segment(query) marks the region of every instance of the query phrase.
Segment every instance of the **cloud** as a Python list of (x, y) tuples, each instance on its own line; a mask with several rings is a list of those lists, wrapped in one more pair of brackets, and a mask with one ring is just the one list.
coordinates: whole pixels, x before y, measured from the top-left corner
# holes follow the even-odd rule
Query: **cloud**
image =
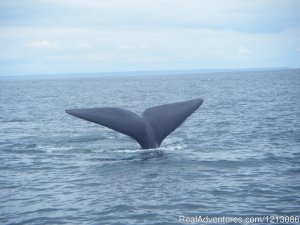
[(130, 51), (128, 50), (135, 51), (144, 50), (142, 51), (149, 49), (149, 45), (147, 44), (142, 44), (144, 43), (138, 44), (140, 43), (134, 43), (136, 44), (128, 45), (121, 45), (117, 46), (117, 49), (120, 50), (125, 50)]
[(193, 0), (187, 0), (183, 2), (182, 0), (147, 0), (143, 1), (137, 0), (68, 0), (61, 1), (55, 0), (36, 0), (20, 1), (16, 0), (14, 1), (0, 1), (0, 24), (7, 25), (31, 26), (58, 27), (84, 27), (105, 28), (152, 27), (169, 28), (176, 27), (198, 29), (230, 30), (253, 33), (279, 32), (285, 29), (290, 28), (300, 27), (300, 14), (298, 13), (300, 5), (299, 0), (257, 0), (249, 1), (227, 0), (213, 0), (209, 1)]
[(121, 45), (117, 47), (117, 49), (122, 50), (128, 50), (132, 49), (132, 47), (128, 45)]
[(34, 41), (29, 44), (28, 46), (31, 47), (35, 48), (48, 49), (59, 49), (60, 47), (57, 43), (49, 41), (50, 40), (37, 40), (39, 41)]
[(10, 1), (0, 1), (0, 75), (4, 74), (25, 73), (60, 73), (135, 70), (223, 68), (282, 66), (300, 67), (300, 57), (299, 53), (300, 39), (300, 14), (298, 13), (300, 4), (298, 0), (256, 0), (250, 1), (228, 0), (213, 0), (209, 1), (193, 0), (90, 0), (31, 0), (25, 1), (14, 0)]
[(238, 49), (238, 53), (241, 55), (248, 55), (252, 53), (252, 51), (247, 48), (243, 46), (240, 46)]

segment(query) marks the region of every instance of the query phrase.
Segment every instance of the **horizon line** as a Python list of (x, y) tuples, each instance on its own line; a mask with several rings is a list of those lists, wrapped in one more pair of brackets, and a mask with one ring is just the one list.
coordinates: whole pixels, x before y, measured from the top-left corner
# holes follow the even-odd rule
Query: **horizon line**
[[(243, 67), (241, 68), (221, 68), (189, 69), (174, 69), (152, 70), (142, 70), (114, 71), (92, 72), (75, 72), (59, 73), (27, 74), (5, 75), (0, 75), (0, 79), (11, 78), (49, 78), (47, 79), (56, 78), (63, 78), (73, 76), (78, 77), (86, 75), (101, 76), (106, 76), (111, 75), (116, 76), (124, 75), (126, 76), (131, 75), (135, 76), (140, 74), (137, 73), (144, 73), (140, 75), (172, 75), (169, 73), (174, 73), (173, 75), (179, 75), (183, 72), (188, 72), (189, 74), (198, 73), (209, 73), (220, 72), (218, 73), (226, 72), (230, 72), (232, 71), (237, 72), (242, 71), (240, 72), (255, 71), (262, 71), (275, 70), (292, 69), (290, 70), (300, 69), (300, 67)], [(152, 73), (163, 73), (161, 74), (150, 74)]]

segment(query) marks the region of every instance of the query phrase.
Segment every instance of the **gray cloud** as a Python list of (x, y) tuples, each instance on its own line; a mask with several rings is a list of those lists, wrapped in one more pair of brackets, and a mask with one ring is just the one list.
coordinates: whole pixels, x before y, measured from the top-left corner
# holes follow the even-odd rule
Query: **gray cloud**
[(203, 1), (195, 0), (148, 0), (144, 1), (136, 0), (30, 0), (26, 1), (13, 0), (0, 2), (0, 75), (12, 74), (86, 72), (127, 70), (181, 69), (235, 67), (294, 66), (299, 66), (300, 57), (299, 52), (300, 43), (299, 39), (300, 29), (299, 1), (291, 0), (256, 0), (252, 1), (222, 0)]

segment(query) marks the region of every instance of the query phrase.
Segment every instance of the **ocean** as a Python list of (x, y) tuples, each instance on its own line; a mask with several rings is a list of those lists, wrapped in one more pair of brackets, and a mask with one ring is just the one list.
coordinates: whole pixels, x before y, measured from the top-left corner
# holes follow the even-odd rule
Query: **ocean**
[[(81, 224), (85, 225), (98, 224), (183, 224), (196, 218), (227, 217), (274, 217), (284, 216), (290, 219), (289, 224), (297, 224), (296, 220), (290, 221), (300, 215), (300, 70), (283, 70), (187, 74), (178, 75), (112, 76), (84, 78), (0, 80), (0, 224)], [(141, 114), (146, 108), (157, 105), (189, 100), (196, 98), (203, 98), (205, 103), (176, 130), (165, 139), (160, 148), (143, 150), (131, 138), (104, 127), (67, 115), (64, 110), (70, 108), (119, 107)], [(265, 220), (255, 224), (266, 224)]]

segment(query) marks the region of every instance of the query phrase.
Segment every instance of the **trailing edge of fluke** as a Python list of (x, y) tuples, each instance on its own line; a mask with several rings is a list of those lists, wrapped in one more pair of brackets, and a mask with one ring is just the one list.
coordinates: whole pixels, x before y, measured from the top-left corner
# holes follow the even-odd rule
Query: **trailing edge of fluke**
[(99, 124), (131, 137), (137, 141), (143, 149), (155, 148), (159, 147), (163, 140), (186, 120), (194, 111), (198, 109), (203, 102), (203, 99), (200, 98), (187, 101), (161, 105), (149, 108), (144, 111), (141, 116), (127, 110), (113, 107), (99, 108), (73, 109), (64, 110), (69, 114), (82, 119)]

